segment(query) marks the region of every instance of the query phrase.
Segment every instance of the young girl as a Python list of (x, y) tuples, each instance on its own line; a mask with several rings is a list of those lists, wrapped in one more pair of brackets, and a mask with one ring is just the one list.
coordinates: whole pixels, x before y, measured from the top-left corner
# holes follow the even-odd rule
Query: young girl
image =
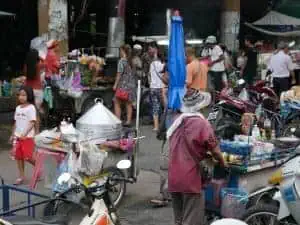
[(24, 183), (25, 177), (25, 161), (29, 162), (30, 164), (34, 165), (34, 159), (33, 155), (34, 147), (35, 125), (37, 118), (37, 113), (36, 109), (34, 105), (34, 94), (32, 88), (25, 86), (20, 88), (18, 97), (19, 103), (16, 109), (14, 118), (15, 122), (11, 139), (15, 138), (17, 139), (15, 157), (17, 164), (19, 175), (14, 185), (19, 185)]

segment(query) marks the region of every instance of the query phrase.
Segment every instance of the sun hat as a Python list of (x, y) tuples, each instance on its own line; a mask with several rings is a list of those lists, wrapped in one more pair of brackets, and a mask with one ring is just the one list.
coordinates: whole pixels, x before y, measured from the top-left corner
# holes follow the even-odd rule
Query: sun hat
[(183, 99), (181, 110), (182, 113), (192, 113), (199, 112), (200, 110), (209, 106), (211, 102), (211, 94), (209, 93), (196, 90), (192, 89), (189, 89)]
[(142, 50), (142, 46), (138, 44), (135, 44), (133, 47), (133, 49), (138, 50)]
[(217, 38), (214, 36), (208, 36), (205, 42), (208, 44), (216, 44), (217, 42)]

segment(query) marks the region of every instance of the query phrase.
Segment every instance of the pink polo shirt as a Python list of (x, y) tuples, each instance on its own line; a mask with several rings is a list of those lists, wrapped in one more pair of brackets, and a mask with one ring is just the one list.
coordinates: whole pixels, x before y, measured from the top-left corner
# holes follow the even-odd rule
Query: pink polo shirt
[(189, 193), (201, 193), (202, 185), (199, 164), (199, 162), (203, 160), (207, 152), (208, 151), (214, 149), (217, 145), (217, 140), (214, 134), (214, 132), (209, 122), (205, 118), (197, 117), (188, 117), (183, 120), (181, 125), (175, 130), (169, 140), (170, 151), (169, 156), (169, 167), (168, 184), (170, 192)]

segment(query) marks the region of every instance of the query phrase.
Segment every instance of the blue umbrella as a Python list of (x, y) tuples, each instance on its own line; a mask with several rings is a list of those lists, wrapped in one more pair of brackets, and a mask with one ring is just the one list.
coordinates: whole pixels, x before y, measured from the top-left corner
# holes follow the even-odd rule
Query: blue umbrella
[(174, 109), (172, 110), (180, 109), (182, 100), (185, 93), (186, 69), (185, 57), (184, 40), (183, 21), (180, 16), (173, 16), (171, 26), (171, 34), (169, 47), (168, 64), (169, 78), (168, 105), (169, 109)]

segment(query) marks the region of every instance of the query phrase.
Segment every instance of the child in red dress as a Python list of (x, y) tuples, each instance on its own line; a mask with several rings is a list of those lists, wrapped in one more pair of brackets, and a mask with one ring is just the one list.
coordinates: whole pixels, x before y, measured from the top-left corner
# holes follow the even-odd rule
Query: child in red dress
[(19, 185), (24, 183), (25, 177), (25, 161), (29, 162), (30, 164), (34, 165), (34, 160), (33, 153), (35, 144), (34, 143), (35, 129), (35, 125), (37, 118), (37, 113), (36, 109), (34, 105), (34, 96), (32, 88), (25, 86), (20, 89), (18, 97), (19, 103), (16, 109), (14, 118), (15, 122), (11, 139), (12, 141), (15, 137), (17, 140), (15, 153), (15, 157), (17, 164), (19, 175), (14, 185)]

